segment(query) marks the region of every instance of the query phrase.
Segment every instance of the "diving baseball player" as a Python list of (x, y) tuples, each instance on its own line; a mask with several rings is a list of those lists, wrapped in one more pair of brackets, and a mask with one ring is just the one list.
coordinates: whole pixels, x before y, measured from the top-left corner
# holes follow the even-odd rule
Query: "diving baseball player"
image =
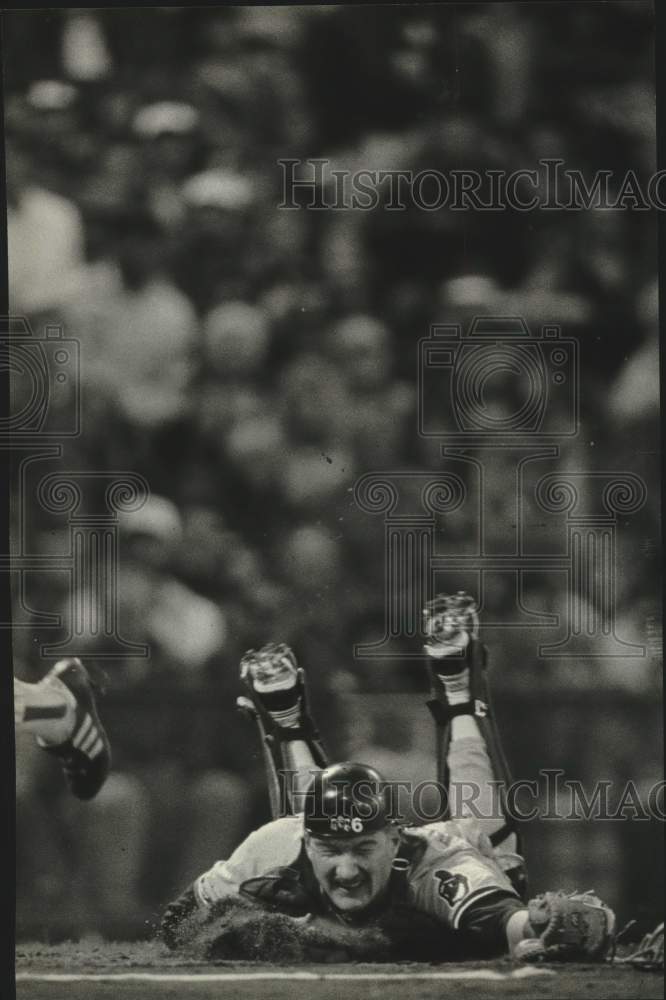
[[(350, 956), (437, 961), (507, 954), (519, 959), (558, 958), (599, 959), (605, 954), (614, 932), (614, 913), (592, 894), (549, 893), (525, 903), (526, 877), (517, 834), (506, 810), (491, 807), (491, 797), (508, 774), (493, 721), (485, 674), (485, 648), (479, 643), (476, 605), (466, 594), (436, 597), (424, 610), (424, 626), (431, 690), (430, 707), (438, 732), (438, 777), (449, 789), (448, 820), (405, 828), (396, 823), (390, 785), (370, 766), (347, 762), (329, 766), (307, 705), (303, 673), (288, 646), (272, 644), (244, 655), (240, 672), (249, 696), (239, 700), (260, 726), (275, 819), (250, 835), (231, 856), (204, 872), (164, 913), (160, 931), (169, 947), (206, 940), (208, 957), (269, 959), (326, 958), (326, 951)], [(460, 787), (478, 789), (475, 820), (467, 799), (456, 794)]]

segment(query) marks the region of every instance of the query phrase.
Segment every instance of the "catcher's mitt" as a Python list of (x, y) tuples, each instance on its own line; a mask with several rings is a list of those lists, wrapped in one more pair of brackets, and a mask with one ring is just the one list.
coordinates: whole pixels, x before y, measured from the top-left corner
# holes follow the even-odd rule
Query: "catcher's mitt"
[(591, 961), (602, 960), (612, 942), (615, 929), (615, 914), (591, 890), (583, 893), (548, 892), (528, 901), (528, 918), (534, 937), (521, 942), (514, 951), (514, 957), (526, 960), (564, 961), (568, 960)]

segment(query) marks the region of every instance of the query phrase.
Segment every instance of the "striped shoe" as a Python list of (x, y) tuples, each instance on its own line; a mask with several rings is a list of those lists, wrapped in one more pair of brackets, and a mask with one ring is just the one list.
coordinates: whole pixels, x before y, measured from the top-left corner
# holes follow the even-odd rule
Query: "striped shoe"
[(84, 800), (92, 799), (102, 787), (110, 769), (111, 761), (110, 743), (98, 716), (92, 682), (84, 666), (78, 658), (66, 658), (55, 664), (46, 678), (57, 679), (67, 687), (76, 700), (76, 714), (73, 732), (68, 741), (56, 746), (42, 746), (46, 751), (59, 758), (70, 790), (78, 798)]
[(248, 650), (241, 660), (241, 679), (247, 690), (253, 704), (259, 711), (267, 711), (275, 724), (281, 727), (288, 726), (298, 726), (301, 721), (302, 672), (298, 667), (294, 654), (287, 645), (280, 643), (268, 643), (259, 650)]

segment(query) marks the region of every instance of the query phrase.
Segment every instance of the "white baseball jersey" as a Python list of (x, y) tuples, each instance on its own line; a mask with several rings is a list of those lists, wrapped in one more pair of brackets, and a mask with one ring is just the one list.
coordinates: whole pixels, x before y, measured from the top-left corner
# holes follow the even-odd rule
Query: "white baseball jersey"
[[(413, 859), (406, 870), (404, 888), (401, 903), (456, 931), (461, 925), (461, 920), (481, 900), (491, 896), (517, 902), (508, 912), (520, 908), (519, 898), (508, 877), (494, 860), (485, 856), (455, 832), (453, 824), (444, 821), (403, 831), (402, 846), (410, 845), (409, 854)], [(206, 906), (240, 891), (244, 883), (284, 868), (295, 868), (301, 857), (303, 845), (303, 819), (299, 816), (289, 816), (270, 822), (248, 836), (228, 860), (218, 862), (194, 882), (194, 893), (200, 905)]]

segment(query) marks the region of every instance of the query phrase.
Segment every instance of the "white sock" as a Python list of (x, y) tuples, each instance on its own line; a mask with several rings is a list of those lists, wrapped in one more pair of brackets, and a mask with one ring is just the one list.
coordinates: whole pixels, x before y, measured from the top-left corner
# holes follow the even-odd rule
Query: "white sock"
[(281, 710), (269, 710), (270, 715), (276, 723), (282, 727), (297, 728), (300, 724), (300, 697), (293, 705)]
[(475, 717), (472, 715), (462, 715), (454, 717), (451, 721), (451, 741), (468, 738), (482, 740), (482, 736)]
[(58, 745), (64, 743), (73, 733), (76, 715), (76, 700), (64, 683), (55, 677), (47, 677), (36, 684), (30, 684), (14, 678), (14, 706), (16, 726), (33, 734), (44, 745)]
[(438, 673), (438, 677), (444, 687), (447, 701), (449, 705), (453, 706), (469, 702), (471, 697), (470, 686), (470, 674), (469, 667), (465, 666), (458, 672), (450, 674)]

